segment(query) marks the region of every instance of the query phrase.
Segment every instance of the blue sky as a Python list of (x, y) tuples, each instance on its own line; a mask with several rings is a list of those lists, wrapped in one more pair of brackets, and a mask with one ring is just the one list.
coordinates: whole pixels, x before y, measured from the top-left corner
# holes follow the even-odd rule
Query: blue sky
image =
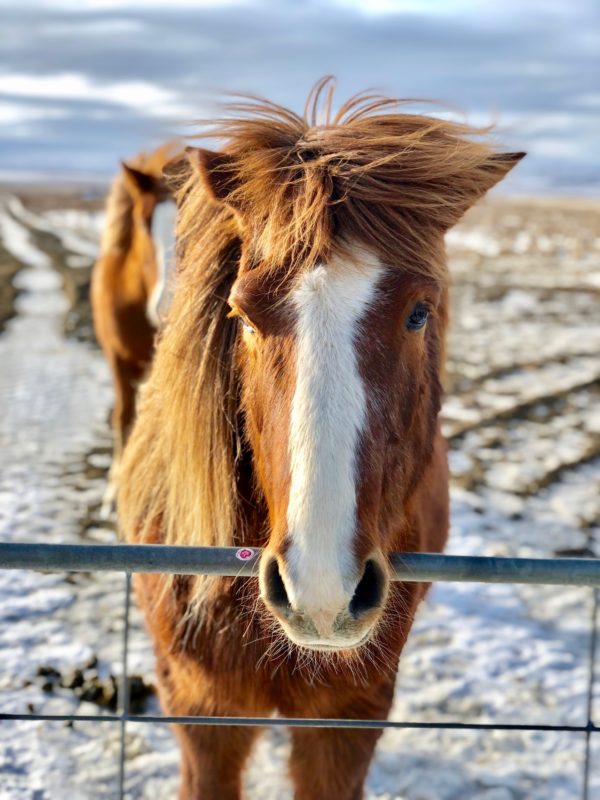
[(339, 98), (371, 86), (396, 96), (432, 98), (465, 113), (472, 123), (499, 122), (499, 136), (509, 149), (524, 148), (531, 154), (510, 179), (507, 190), (600, 194), (600, 3), (595, 0), (489, 0), (280, 0), (274, 3), (257, 0), (25, 0), (0, 3), (0, 177), (45, 174), (57, 176), (109, 176), (120, 159), (175, 133), (190, 133), (189, 121), (212, 114), (223, 91), (241, 90), (258, 93), (300, 110), (312, 82), (328, 72), (338, 76)]

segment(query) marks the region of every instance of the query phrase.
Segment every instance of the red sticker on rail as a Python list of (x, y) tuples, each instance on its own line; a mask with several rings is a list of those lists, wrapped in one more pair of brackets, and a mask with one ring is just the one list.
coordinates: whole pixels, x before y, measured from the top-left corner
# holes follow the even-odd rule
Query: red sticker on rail
[(236, 551), (236, 558), (243, 561), (247, 561), (253, 558), (255, 551), (249, 548), (243, 548)]

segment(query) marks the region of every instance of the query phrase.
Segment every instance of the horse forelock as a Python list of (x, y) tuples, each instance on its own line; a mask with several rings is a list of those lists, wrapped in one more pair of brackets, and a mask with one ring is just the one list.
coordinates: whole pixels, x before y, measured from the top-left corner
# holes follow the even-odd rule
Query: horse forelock
[[(303, 117), (268, 101), (250, 97), (226, 107), (232, 116), (209, 123), (201, 135), (222, 141), (227, 161), (228, 205), (246, 220), (257, 260), (279, 268), (284, 264), (293, 269), (307, 269), (326, 258), (341, 241), (362, 245), (387, 260), (401, 254), (414, 256), (404, 268), (429, 275), (439, 270), (430, 250), (431, 230), (447, 230), (468, 208), (510, 169), (510, 158), (496, 153), (486, 136), (490, 129), (402, 111), (407, 101), (370, 95), (356, 95), (333, 114), (331, 84), (326, 80), (314, 87)], [(203, 192), (200, 182), (196, 180), (185, 191)]]

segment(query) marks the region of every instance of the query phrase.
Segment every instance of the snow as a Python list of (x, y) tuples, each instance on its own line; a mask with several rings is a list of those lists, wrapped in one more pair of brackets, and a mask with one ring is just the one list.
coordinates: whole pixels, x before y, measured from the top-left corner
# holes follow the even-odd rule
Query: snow
[[(570, 217), (571, 237), (566, 244), (549, 211), (516, 213), (513, 207), (490, 206), (458, 230), (450, 245), (456, 280), (450, 358), (450, 394), (444, 410), (453, 479), (451, 554), (550, 556), (560, 551), (596, 550), (600, 512), (600, 451), (598, 418), (600, 325), (597, 294), (582, 289), (580, 256), (598, 270), (599, 251), (582, 216)], [(20, 291), (16, 315), (0, 338), (0, 452), (0, 540), (5, 541), (114, 541), (113, 531), (97, 518), (111, 451), (107, 417), (112, 399), (108, 370), (98, 351), (87, 343), (64, 337), (63, 318), (70, 308), (54, 259), (45, 249), (49, 235), (64, 249), (63, 258), (92, 258), (101, 219), (97, 213), (67, 208), (37, 213), (10, 198), (0, 200), (0, 244), (24, 264), (14, 279)], [(592, 591), (582, 588), (437, 583), (421, 607), (401, 662), (391, 720), (585, 725), (592, 607)], [(584, 734), (547, 732), (394, 730), (383, 733), (366, 783), (367, 800), (570, 800), (581, 793), (585, 748)], [(36, 673), (43, 664), (65, 672), (97, 655), (101, 674), (120, 674), (124, 578), (116, 574), (50, 575), (15, 571), (0, 573), (0, 710), (5, 712), (84, 713), (103, 715), (98, 706), (78, 702), (68, 689), (45, 691)], [(107, 800), (116, 796), (120, 729), (117, 723), (0, 723), (0, 798), (10, 800)], [(128, 724), (126, 742), (126, 790), (130, 800), (175, 796), (180, 758), (172, 733), (165, 725)], [(248, 798), (290, 800), (293, 794), (285, 772), (290, 743), (287, 731), (275, 728), (262, 735), (247, 771)], [(129, 671), (153, 680), (153, 648), (133, 607)], [(529, 250), (521, 256), (513, 251), (515, 226), (528, 225), (537, 275), (547, 268), (546, 280), (532, 288)], [(600, 743), (593, 739), (590, 797), (600, 797)], [(157, 713), (156, 699), (146, 711)]]
[[(103, 226), (104, 212), (98, 212), (92, 214), (83, 212), (76, 209), (55, 209), (47, 211), (43, 214), (36, 214), (26, 208), (18, 198), (12, 197), (8, 200), (7, 208), (11, 216), (5, 216), (13, 227), (13, 235), (6, 238), (8, 249), (13, 249), (15, 219), (35, 231), (49, 233), (57, 237), (67, 253), (66, 258), (68, 264), (73, 265), (73, 260), (80, 256), (80, 260), (74, 263), (78, 266), (91, 266), (98, 254), (98, 241)], [(30, 259), (23, 258), (24, 263), (31, 263)]]

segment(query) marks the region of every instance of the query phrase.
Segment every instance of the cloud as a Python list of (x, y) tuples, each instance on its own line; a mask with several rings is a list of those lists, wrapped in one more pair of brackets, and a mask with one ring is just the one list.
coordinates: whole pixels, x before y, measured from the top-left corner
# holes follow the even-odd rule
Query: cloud
[[(78, 73), (66, 73), (39, 75), (29, 75), (21, 73), (8, 73), (0, 76), (0, 93), (14, 98), (42, 99), (46, 101), (55, 99), (64, 102), (81, 100), (87, 103), (96, 102), (107, 103), (124, 107), (150, 115), (171, 115), (176, 114), (187, 116), (190, 111), (189, 107), (182, 106), (178, 94), (148, 82), (138, 81), (123, 81), (111, 83), (100, 83), (92, 81), (86, 76)], [(38, 108), (38, 118), (51, 118), (55, 115), (52, 110), (45, 112)]]
[(19, 117), (14, 105), (40, 106), (39, 116), (29, 109), (29, 126), (19, 142), (0, 131), (0, 166), (45, 157), (64, 160), (65, 170), (95, 163), (99, 169), (111, 169), (116, 157), (143, 146), (165, 122), (198, 118), (224, 90), (245, 90), (263, 95), (301, 111), (310, 85), (325, 73), (340, 76), (339, 99), (371, 86), (393, 96), (437, 98), (455, 109), (464, 110), (471, 122), (498, 121), (506, 145), (513, 148), (550, 137), (555, 143), (535, 148), (522, 171), (553, 173), (550, 152), (562, 140), (562, 153), (587, 149), (591, 174), (600, 175), (600, 152), (589, 147), (591, 127), (600, 121), (597, 76), (600, 69), (600, 55), (592, 34), (600, 18), (597, 0), (548, 0), (539, 14), (539, 0), (508, 0), (504, 3), (481, 4), (478, 0), (292, 0), (203, 0), (23, 0), (0, 8), (2, 51), (0, 58), (0, 99), (12, 105), (11, 115)]
[[(58, 12), (64, 11), (81, 14), (117, 10), (121, 11), (126, 10), (150, 11), (154, 9), (164, 9), (166, 4), (163, 0), (24, 0), (22, 6), (27, 8), (50, 10)], [(221, 8), (225, 6), (251, 5), (252, 0), (169, 0), (168, 5), (170, 9), (189, 9)]]
[(64, 108), (54, 108), (34, 107), (28, 106), (18, 103), (4, 101), (0, 100), (0, 124), (13, 126), (22, 123), (26, 123), (49, 119), (61, 119), (69, 116), (68, 110)]

